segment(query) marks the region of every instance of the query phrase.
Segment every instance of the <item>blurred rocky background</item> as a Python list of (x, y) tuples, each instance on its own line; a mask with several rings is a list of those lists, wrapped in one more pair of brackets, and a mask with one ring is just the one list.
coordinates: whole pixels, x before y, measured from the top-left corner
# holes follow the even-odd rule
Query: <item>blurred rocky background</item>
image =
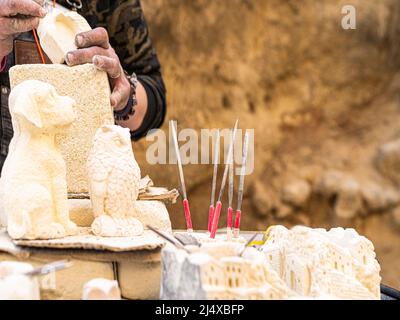
[[(272, 224), (294, 225), (299, 224), (326, 228), (334, 226), (353, 227), (373, 241), (382, 267), (383, 282), (400, 289), (400, 17), (400, 2), (396, 0), (320, 0), (141, 0), (162, 65), (168, 93), (168, 119), (178, 119), (179, 128), (229, 128), (239, 117), (241, 128), (255, 128), (255, 171), (246, 181), (242, 228), (262, 231)], [(186, 182), (191, 203), (194, 228), (206, 229), (213, 166), (199, 165), (185, 166)], [(150, 174), (157, 184), (172, 187), (179, 186), (176, 166), (151, 166), (146, 163), (145, 152), (151, 142), (142, 141), (134, 146), (144, 174)], [(342, 5), (352, 4), (357, 9), (357, 30), (345, 30), (341, 27)], [(182, 208), (180, 204), (169, 208), (175, 229), (185, 226)], [(223, 217), (221, 225), (227, 220)]]

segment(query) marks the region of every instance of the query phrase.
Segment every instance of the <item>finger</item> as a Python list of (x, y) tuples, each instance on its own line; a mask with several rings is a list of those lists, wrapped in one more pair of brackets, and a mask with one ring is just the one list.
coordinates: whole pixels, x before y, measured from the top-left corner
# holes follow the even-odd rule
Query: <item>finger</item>
[(93, 59), (93, 64), (99, 69), (103, 71), (107, 72), (110, 78), (115, 79), (120, 77), (122, 73), (122, 69), (120, 65), (120, 63), (116, 58), (112, 58), (104, 56), (94, 56)]
[[(46, 16), (47, 12), (40, 4), (34, 1), (30, 0), (6, 0), (0, 7), (0, 16), (4, 16), (6, 17), (13, 16), (18, 14), (30, 16), (35, 17), (42, 18)], [(43, 5), (43, 1), (39, 0)]]
[(81, 33), (77, 35), (75, 41), (78, 48), (86, 48), (94, 46), (103, 47), (101, 48), (108, 49), (109, 47), (109, 40), (108, 33), (105, 28), (100, 27), (90, 31)]
[(12, 34), (26, 32), (31, 30), (37, 28), (38, 25), (40, 20), (37, 18), (17, 19), (19, 18), (0, 18), (0, 25), (2, 26), (2, 30), (0, 32), (2, 34), (6, 34), (10, 35)]
[(12, 52), (13, 48), (13, 42), (11, 37), (9, 37), (5, 39), (0, 41), (0, 46), (1, 50), (0, 53), (0, 57), (3, 57), (7, 55), (11, 52)]
[(66, 56), (66, 61), (69, 66), (71, 66), (83, 64), (88, 63), (92, 63), (93, 57), (97, 55), (102, 56), (109, 56), (109, 52), (106, 49), (98, 47), (92, 47), (90, 48), (80, 49), (73, 51), (69, 52)]
[(129, 98), (131, 90), (129, 84), (127, 85), (122, 81), (122, 77), (121, 77), (115, 81), (114, 87), (113, 91), (111, 95), (111, 103), (112, 107), (116, 110), (121, 110), (127, 105)]

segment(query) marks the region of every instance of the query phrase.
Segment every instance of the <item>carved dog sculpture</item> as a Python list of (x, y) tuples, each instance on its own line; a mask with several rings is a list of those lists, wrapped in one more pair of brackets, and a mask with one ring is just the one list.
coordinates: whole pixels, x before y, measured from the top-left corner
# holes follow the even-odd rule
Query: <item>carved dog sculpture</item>
[(15, 87), (10, 94), (9, 105), (13, 123), (14, 135), (9, 148), (9, 154), (5, 162), (2, 173), (1, 184), (4, 212), (7, 216), (8, 224), (7, 228), (10, 236), (15, 239), (47, 239), (58, 238), (74, 234), (76, 230), (76, 225), (70, 221), (67, 199), (66, 168), (65, 162), (55, 141), (55, 134), (61, 133), (69, 127), (75, 119), (73, 107), (75, 103), (72, 98), (59, 96), (52, 85), (34, 80), (26, 81)]

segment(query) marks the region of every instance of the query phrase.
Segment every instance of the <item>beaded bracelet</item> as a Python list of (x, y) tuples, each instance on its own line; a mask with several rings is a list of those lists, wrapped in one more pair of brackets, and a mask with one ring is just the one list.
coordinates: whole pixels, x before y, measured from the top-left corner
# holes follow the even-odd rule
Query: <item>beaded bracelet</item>
[(117, 121), (125, 121), (129, 119), (129, 117), (135, 114), (135, 108), (137, 104), (136, 94), (136, 90), (138, 82), (137, 77), (134, 73), (130, 76), (126, 73), (125, 73), (130, 83), (131, 87), (131, 92), (130, 97), (126, 106), (124, 109), (117, 111), (114, 110), (114, 119)]

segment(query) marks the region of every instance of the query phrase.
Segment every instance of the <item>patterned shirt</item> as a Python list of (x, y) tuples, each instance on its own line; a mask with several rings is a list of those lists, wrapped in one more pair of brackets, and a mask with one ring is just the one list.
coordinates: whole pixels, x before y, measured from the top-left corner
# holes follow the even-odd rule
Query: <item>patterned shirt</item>
[[(149, 36), (149, 32), (139, 0), (82, 0), (82, 8), (77, 11), (87, 19), (92, 28), (103, 27), (108, 31), (111, 45), (115, 50), (120, 59), (122, 67), (130, 74), (135, 73), (146, 91), (148, 99), (148, 111), (140, 128), (131, 134), (133, 141), (146, 135), (149, 130), (160, 127), (164, 121), (166, 110), (166, 91), (162, 77), (160, 64), (151, 40)], [(12, 130), (11, 119), (8, 108), (9, 81), (7, 72), (0, 72), (1, 96), (1, 122), (0, 169), (8, 152), (8, 146), (13, 135)], [(5, 71), (14, 65), (14, 56), (12, 52), (7, 58)], [(33, 40), (32, 32), (19, 35), (21, 39)], [(58, 0), (57, 2), (65, 7), (70, 8), (66, 0)]]

